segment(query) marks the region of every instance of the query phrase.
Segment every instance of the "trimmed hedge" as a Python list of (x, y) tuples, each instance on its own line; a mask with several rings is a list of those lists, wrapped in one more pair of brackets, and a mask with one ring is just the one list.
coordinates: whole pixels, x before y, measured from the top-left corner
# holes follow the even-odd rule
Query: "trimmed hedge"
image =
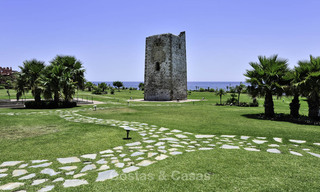
[(239, 106), (236, 102), (235, 104), (229, 103), (221, 103), (223, 104), (216, 103), (216, 106), (232, 106), (247, 107), (258, 107), (259, 105), (259, 103), (257, 102), (250, 103), (244, 102), (240, 102)]
[(56, 103), (53, 101), (42, 101), (38, 102), (32, 101), (26, 101), (25, 104), (25, 108), (30, 109), (46, 109), (63, 108), (70, 108), (78, 106), (76, 102), (70, 102), (60, 101), (57, 103)]

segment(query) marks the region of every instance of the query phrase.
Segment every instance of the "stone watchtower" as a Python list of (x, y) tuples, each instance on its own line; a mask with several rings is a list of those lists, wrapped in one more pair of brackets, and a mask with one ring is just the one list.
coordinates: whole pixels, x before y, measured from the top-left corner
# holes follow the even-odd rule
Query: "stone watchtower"
[(183, 100), (187, 99), (187, 77), (186, 54), (186, 47), (185, 32), (181, 32), (178, 36), (169, 33), (165, 34), (150, 36), (146, 38), (145, 68), (144, 91), (144, 100), (151, 101), (158, 101)]

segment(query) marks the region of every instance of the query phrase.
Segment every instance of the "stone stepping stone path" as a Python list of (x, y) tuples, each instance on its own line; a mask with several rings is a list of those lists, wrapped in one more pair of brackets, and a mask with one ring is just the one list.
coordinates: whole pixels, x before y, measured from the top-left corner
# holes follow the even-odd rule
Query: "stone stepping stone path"
[(302, 154), (294, 151), (289, 151), (291, 154), (299, 156), (304, 156)]
[(80, 162), (80, 159), (77, 157), (69, 157), (67, 158), (57, 158), (57, 159), (61, 164), (65, 164), (72, 163)]
[(63, 185), (65, 188), (68, 187), (74, 187), (87, 184), (89, 183), (85, 180), (75, 179), (68, 180), (70, 179), (66, 180), (65, 181), (63, 184)]
[(294, 143), (303, 144), (301, 143), (306, 143), (306, 141), (302, 140), (295, 140), (291, 139), (289, 141)]
[(4, 185), (0, 186), (0, 190), (11, 190), (19, 187), (24, 185), (25, 184), (20, 182), (17, 182), (13, 183), (8, 183)]
[(279, 153), (277, 154), (281, 153), (281, 151), (277, 149), (267, 149), (267, 152), (274, 153)]
[(34, 180), (31, 185), (39, 185), (49, 180), (47, 179), (36, 179), (38, 180)]
[(104, 181), (110, 179), (111, 179), (118, 176), (119, 174), (118, 175), (117, 171), (113, 170), (107, 170), (109, 171), (99, 172), (98, 175), (98, 179), (97, 177), (96, 181)]
[(238, 146), (227, 145), (223, 145), (219, 148), (224, 149), (240, 149), (240, 147)]
[[(299, 157), (308, 155), (316, 158), (320, 158), (319, 152), (314, 152), (307, 148), (308, 144), (315, 147), (320, 146), (320, 142), (316, 143), (309, 143), (306, 141), (293, 139), (285, 140), (278, 137), (269, 138), (263, 137), (228, 135), (211, 135), (195, 134), (175, 129), (173, 130), (144, 123), (114, 120), (110, 119), (101, 119), (80, 115), (79, 112), (90, 110), (92, 109), (87, 108), (78, 110), (55, 110), (47, 112), (32, 112), (28, 114), (20, 113), (1, 113), (5, 115), (30, 115), (35, 114), (48, 115), (53, 114), (58, 115), (65, 120), (77, 123), (87, 123), (107, 125), (124, 129), (130, 129), (140, 134), (143, 140), (134, 142), (128, 140), (126, 144), (122, 146), (118, 146), (105, 150), (79, 156), (63, 157), (47, 160), (18, 161), (12, 160), (13, 161), (0, 162), (0, 190), (25, 190), (24, 188), (28, 183), (28, 189), (34, 186), (40, 191), (49, 191), (54, 190), (56, 186), (61, 186), (65, 188), (81, 186), (89, 184), (89, 176), (95, 175), (96, 178), (94, 182), (103, 182), (119, 176), (121, 174), (125, 174), (136, 171), (144, 167), (149, 166), (172, 156), (181, 155), (188, 152), (198, 151), (219, 150), (245, 150), (249, 152), (266, 152), (276, 154), (287, 154)], [(2, 178), (10, 179), (11, 182), (1, 182)], [(108, 107), (96, 109), (108, 109)], [(59, 165), (54, 167), (52, 165)], [(35, 179), (40, 177), (42, 179)]]
[(51, 191), (54, 187), (54, 185), (49, 185), (51, 186), (47, 186), (39, 190), (38, 192), (44, 192)]

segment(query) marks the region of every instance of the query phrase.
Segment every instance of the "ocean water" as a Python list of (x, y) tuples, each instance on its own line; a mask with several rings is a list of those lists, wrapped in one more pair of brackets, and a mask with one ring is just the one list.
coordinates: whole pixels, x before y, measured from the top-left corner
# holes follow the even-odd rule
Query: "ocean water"
[[(196, 88), (200, 88), (209, 89), (208, 88), (221, 89), (219, 88), (226, 89), (228, 85), (228, 87), (235, 87), (235, 86), (240, 84), (240, 82), (213, 82), (215, 81), (209, 82), (205, 82), (189, 81), (191, 82), (187, 82), (188, 91), (189, 90), (196, 90)], [(124, 86), (130, 88), (130, 87), (137, 88), (138, 88), (139, 83), (143, 82), (141, 81), (142, 82), (136, 81), (138, 82), (123, 82)], [(112, 86), (112, 82), (108, 81), (105, 82), (105, 83)], [(101, 83), (103, 82), (92, 82), (95, 84)], [(242, 82), (243, 84), (248, 85), (247, 83), (243, 82)]]

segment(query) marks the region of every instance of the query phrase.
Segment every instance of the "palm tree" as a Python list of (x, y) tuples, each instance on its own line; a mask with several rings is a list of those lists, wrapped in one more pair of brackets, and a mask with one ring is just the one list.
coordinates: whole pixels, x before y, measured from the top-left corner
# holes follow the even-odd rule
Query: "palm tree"
[(17, 76), (16, 82), (14, 87), (17, 93), (16, 96), (17, 96), (17, 100), (19, 100), (21, 96), (25, 94), (25, 92), (27, 92), (28, 91), (26, 83), (24, 77), (21, 73), (18, 73)]
[(23, 66), (18, 66), (21, 70), (21, 75), (18, 76), (18, 86), (16, 87), (19, 94), (20, 95), (26, 91), (31, 90), (33, 95), (36, 102), (40, 102), (41, 100), (41, 96), (42, 90), (40, 85), (41, 75), (45, 67), (44, 62), (36, 60), (37, 59), (33, 59), (31, 60), (27, 60), (23, 62)]
[(102, 93), (103, 92), (107, 89), (107, 84), (103, 82), (98, 85), (98, 87), (102, 89)]
[(44, 97), (47, 99), (52, 99), (52, 95), (53, 95), (54, 101), (56, 104), (59, 102), (60, 98), (60, 93), (61, 85), (63, 81), (62, 76), (63, 78), (64, 68), (62, 65), (50, 65), (48, 66), (47, 66), (44, 72), (43, 80), (42, 82), (44, 89)]
[(286, 81), (283, 77), (288, 72), (288, 67), (287, 60), (283, 59), (279, 59), (277, 55), (274, 55), (268, 58), (264, 56), (258, 56), (259, 62), (251, 62), (249, 63), (253, 70), (247, 70), (244, 75), (250, 79), (245, 80), (252, 85), (248, 87), (249, 93), (255, 98), (258, 94), (265, 97), (264, 109), (265, 107), (265, 116), (269, 118), (274, 116), (274, 105), (272, 96), (277, 95), (281, 96), (284, 92), (282, 85), (285, 85)]
[(240, 95), (242, 91), (245, 87), (245, 86), (241, 81), (239, 86), (238, 84), (235, 88), (236, 90), (236, 91), (238, 94), (238, 106), (240, 103)]
[(299, 72), (299, 68), (295, 67), (293, 70), (289, 70), (287, 74), (283, 77), (287, 80), (288, 80), (288, 85), (286, 86), (284, 86), (286, 94), (286, 95), (290, 95), (294, 97), (289, 105), (290, 107), (290, 115), (293, 117), (298, 118), (299, 116), (300, 103), (299, 102), (300, 90), (300, 86), (298, 86), (298, 83), (301, 82), (300, 74)]
[(297, 70), (299, 73), (301, 80), (299, 84), (299, 86), (301, 90), (301, 94), (306, 97), (307, 97), (308, 106), (309, 108), (309, 112), (308, 116), (315, 119), (318, 119), (319, 107), (319, 102), (320, 96), (319, 98), (320, 90), (320, 57), (314, 57), (310, 54), (310, 61), (299, 61), (298, 64)]
[(66, 73), (62, 78), (62, 92), (64, 96), (64, 101), (67, 102), (72, 100), (73, 98), (74, 93), (75, 95), (75, 91), (77, 86), (76, 81), (75, 83), (72, 79), (72, 77), (70, 73)]
[(91, 91), (94, 86), (92, 82), (89, 81), (85, 83), (85, 87), (89, 90), (88, 91), (92, 92)]
[(218, 92), (214, 93), (220, 97), (220, 105), (222, 105), (222, 96), (226, 94), (225, 90), (221, 88), (218, 90), (216, 91)]
[(58, 97), (57, 95), (62, 92), (64, 96), (64, 100), (66, 101), (70, 101), (75, 93), (75, 89), (83, 89), (84, 87), (84, 81), (85, 83), (84, 75), (85, 69), (83, 69), (81, 61), (77, 60), (75, 57), (71, 56), (62, 56), (58, 55), (50, 62), (52, 66), (51, 69), (52, 69), (52, 73), (51, 75), (55, 78), (51, 77), (54, 79), (55, 85), (51, 85), (53, 88), (55, 97), (55, 101), (56, 101)]

